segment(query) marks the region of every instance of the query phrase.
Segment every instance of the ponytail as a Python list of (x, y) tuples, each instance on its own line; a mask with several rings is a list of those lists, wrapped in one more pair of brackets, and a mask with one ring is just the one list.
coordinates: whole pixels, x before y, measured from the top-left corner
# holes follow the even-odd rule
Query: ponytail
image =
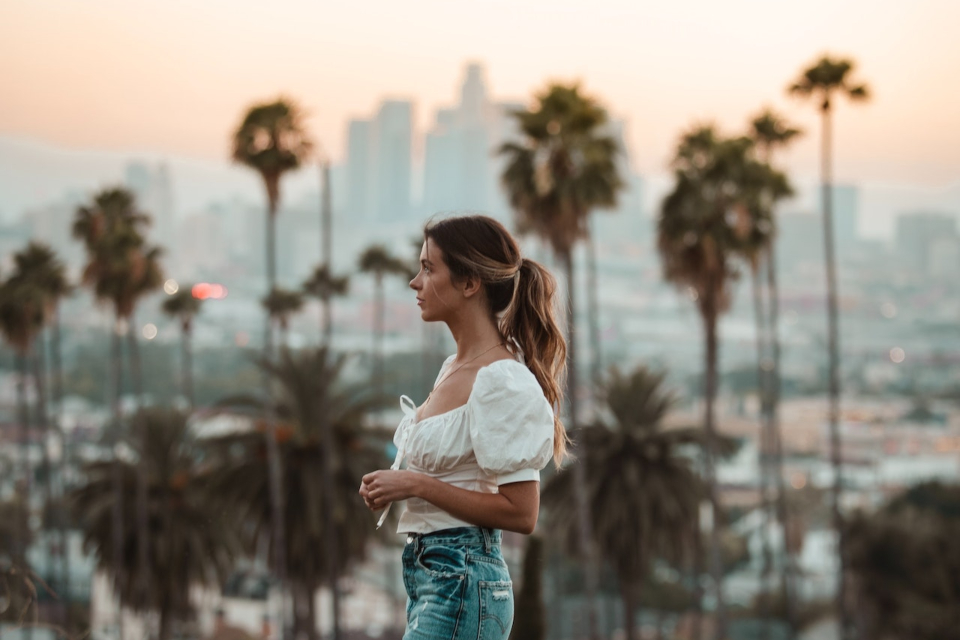
[(559, 466), (565, 455), (569, 439), (559, 416), (563, 398), (562, 386), (566, 363), (566, 346), (563, 335), (555, 319), (553, 299), (557, 286), (555, 278), (540, 264), (524, 257), (513, 279), (515, 283), (512, 299), (508, 307), (504, 310), (499, 323), (500, 332), (506, 339), (515, 341), (522, 351), (526, 365), (534, 375), (554, 410), (554, 463)]

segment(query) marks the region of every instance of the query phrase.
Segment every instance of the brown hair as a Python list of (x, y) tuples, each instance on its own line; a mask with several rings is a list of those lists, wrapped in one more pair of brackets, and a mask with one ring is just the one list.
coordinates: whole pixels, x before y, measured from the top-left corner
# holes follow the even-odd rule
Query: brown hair
[(481, 280), (491, 313), (509, 349), (514, 350), (511, 340), (519, 345), (528, 368), (533, 373), (554, 410), (554, 461), (558, 466), (565, 455), (568, 438), (559, 416), (563, 397), (562, 384), (566, 362), (566, 343), (554, 316), (553, 298), (557, 287), (555, 278), (539, 263), (521, 256), (518, 244), (503, 225), (489, 216), (469, 215), (447, 218), (429, 222), (424, 229), (424, 238), (435, 241), (454, 281), (469, 277), (477, 277)]

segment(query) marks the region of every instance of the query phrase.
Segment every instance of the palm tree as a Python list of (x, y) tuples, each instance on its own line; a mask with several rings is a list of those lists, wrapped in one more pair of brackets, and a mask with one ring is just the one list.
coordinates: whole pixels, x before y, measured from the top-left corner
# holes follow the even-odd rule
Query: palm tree
[[(680, 451), (690, 445), (700, 447), (705, 441), (701, 431), (690, 429), (664, 429), (663, 421), (675, 399), (663, 389), (664, 374), (638, 368), (627, 376), (613, 369), (604, 387), (606, 416), (581, 430), (580, 459), (585, 471), (587, 494), (594, 534), (603, 558), (616, 571), (624, 607), (624, 629), (628, 640), (636, 638), (635, 622), (642, 584), (648, 576), (652, 559), (659, 557), (678, 562), (687, 555), (695, 541), (700, 500), (706, 492), (705, 486), (692, 467), (688, 453)], [(544, 489), (543, 500), (548, 510), (551, 528), (570, 549), (577, 549), (579, 532), (574, 496), (576, 479), (567, 468), (560, 472)]]
[[(38, 242), (31, 242), (21, 251), (14, 254), (14, 271), (10, 278), (11, 282), (20, 282), (38, 291), (43, 300), (42, 327), (57, 325), (57, 309), (61, 298), (69, 293), (71, 289), (66, 276), (66, 268), (49, 246)], [(35, 339), (40, 343), (33, 350), (30, 358), (32, 373), (37, 392), (37, 405), (35, 413), (42, 438), (42, 473), (45, 505), (53, 505), (53, 469), (50, 463), (48, 443), (50, 428), (47, 406), (46, 367), (42, 336), (38, 334)], [(65, 544), (65, 522), (61, 518), (60, 524), (61, 549)], [(49, 537), (49, 556), (54, 557), (54, 539)], [(68, 565), (65, 559), (60, 570), (65, 570)], [(60, 392), (55, 383), (55, 389)]]
[[(778, 415), (780, 387), (779, 297), (776, 274), (776, 222), (773, 209), (777, 197), (789, 194), (773, 192), (769, 203), (772, 210), (758, 217), (768, 220), (772, 227), (769, 241), (750, 262), (754, 295), (758, 342), (758, 372), (760, 383), (762, 433), (766, 434), (765, 445), (761, 447), (761, 487), (765, 512), (770, 510), (769, 481), (772, 477), (776, 499), (777, 518), (783, 531), (787, 530), (788, 520), (785, 483), (783, 477), (782, 440)], [(779, 115), (767, 108), (751, 120), (749, 134), (753, 141), (760, 161), (770, 165), (773, 151), (784, 146), (803, 133), (800, 129), (792, 127)], [(784, 559), (781, 578), (781, 595), (788, 627), (793, 631), (796, 626), (793, 603), (793, 563), (790, 550), (784, 544)], [(764, 528), (765, 559), (764, 566), (765, 575), (772, 569), (768, 536)], [(764, 318), (761, 279), (761, 270), (766, 270), (767, 314)]]
[(304, 302), (303, 296), (301, 292), (280, 287), (274, 287), (269, 294), (261, 300), (261, 304), (268, 314), (272, 322), (276, 323), (280, 330), (281, 336), (281, 348), (288, 349), (287, 338), (290, 316), (301, 310)]
[(402, 260), (392, 255), (384, 245), (372, 245), (365, 250), (359, 258), (358, 265), (360, 272), (372, 274), (374, 279), (374, 306), (372, 368), (372, 377), (373, 387), (378, 396), (382, 397), (384, 390), (383, 367), (383, 345), (385, 304), (383, 284), (384, 275), (389, 274), (399, 275), (405, 277), (409, 275), (410, 270), (408, 264)]
[(720, 315), (729, 308), (731, 282), (739, 275), (734, 262), (735, 258), (748, 255), (765, 242), (765, 237), (771, 229), (755, 216), (763, 210), (751, 208), (762, 188), (775, 178), (770, 168), (752, 158), (752, 141), (745, 137), (729, 139), (720, 138), (711, 126), (700, 126), (683, 135), (672, 164), (677, 185), (663, 201), (658, 222), (658, 242), (665, 278), (690, 294), (695, 301), (702, 320), (705, 340), (704, 428), (706, 436), (704, 473), (715, 522), (710, 532), (710, 564), (717, 604), (716, 638), (722, 638), (725, 613), (722, 585), (721, 543), (719, 533), (720, 504), (715, 479), (716, 433), (714, 409), (717, 387), (718, 342), (717, 325)]
[[(553, 84), (537, 95), (534, 107), (514, 113), (524, 140), (504, 144), (499, 151), (508, 158), (501, 179), (517, 218), (517, 225), (521, 231), (531, 231), (548, 241), (563, 269), (567, 284), (567, 303), (566, 307), (568, 370), (566, 390), (569, 406), (569, 426), (575, 431), (578, 423), (578, 402), (575, 317), (576, 313), (573, 250), (576, 243), (588, 233), (590, 213), (596, 208), (613, 208), (623, 183), (617, 169), (617, 142), (603, 132), (608, 120), (606, 112), (597, 100), (582, 93), (578, 85)], [(577, 493), (581, 512), (581, 554), (585, 569), (590, 635), (597, 636), (596, 590), (598, 581), (584, 496), (581, 491)]]
[[(361, 424), (370, 403), (354, 389), (344, 387), (340, 381), (345, 358), (332, 356), (327, 348), (298, 352), (282, 351), (277, 361), (260, 360), (259, 364), (276, 384), (278, 396), (268, 401), (252, 397), (227, 398), (216, 405), (218, 411), (254, 417), (256, 428), (253, 432), (233, 434), (211, 442), (217, 469), (214, 485), (219, 501), (239, 518), (248, 549), (269, 548), (268, 563), (276, 575), (287, 575), (294, 597), (295, 637), (317, 638), (313, 594), (322, 583), (330, 585), (334, 595), (335, 629), (339, 629), (339, 593), (336, 579), (347, 571), (349, 564), (361, 558), (373, 530), (368, 512), (356, 498), (356, 488), (366, 470), (383, 463), (380, 445), (368, 441)], [(275, 436), (283, 471), (282, 540), (277, 540), (277, 529), (271, 527), (272, 509), (269, 493), (270, 471), (262, 432), (267, 428), (265, 422), (280, 421)], [(234, 455), (239, 444), (244, 454)]]
[(193, 322), (201, 307), (203, 301), (193, 295), (191, 287), (187, 286), (180, 288), (163, 302), (162, 309), (165, 313), (178, 320), (181, 328), (182, 380), (182, 391), (190, 407), (194, 406), (195, 401), (193, 384), (192, 355), (191, 341)]
[(319, 300), (322, 306), (321, 321), (321, 341), (324, 346), (329, 346), (332, 334), (331, 298), (346, 296), (349, 290), (349, 276), (340, 277), (333, 275), (327, 264), (321, 264), (316, 266), (310, 277), (302, 283), (303, 293)]
[[(195, 458), (196, 442), (190, 437), (185, 415), (176, 411), (153, 408), (139, 412), (133, 421), (139, 452), (137, 463), (120, 459), (93, 463), (86, 468), (86, 483), (71, 492), (71, 504), (84, 532), (84, 547), (94, 554), (99, 567), (111, 577), (122, 606), (138, 612), (154, 612), (159, 616), (159, 640), (171, 639), (175, 620), (185, 620), (193, 610), (189, 595), (191, 588), (198, 584), (220, 584), (224, 580), (239, 549), (236, 531), (222, 516), (222, 508), (210, 499), (207, 478), (199, 471)], [(119, 543), (113, 534), (113, 504), (118, 498), (124, 502), (123, 511), (133, 510), (138, 499), (139, 477), (146, 477), (149, 491), (149, 590), (139, 588), (144, 583), (143, 568), (138, 561), (143, 543), (137, 523), (125, 521)], [(122, 491), (118, 494), (112, 486), (119, 469)]]
[[(133, 195), (125, 189), (106, 189), (95, 195), (92, 204), (78, 208), (74, 219), (73, 235), (84, 243), (87, 254), (87, 261), (82, 273), (82, 283), (92, 289), (95, 299), (112, 307), (114, 315), (114, 329), (112, 337), (112, 369), (114, 388), (112, 429), (117, 440), (121, 421), (121, 396), (122, 384), (121, 335), (127, 333), (131, 375), (138, 404), (142, 394), (142, 373), (135, 332), (131, 327), (136, 306), (143, 297), (161, 286), (163, 275), (159, 260), (163, 250), (147, 245), (143, 233), (150, 220), (149, 216), (138, 210)], [(137, 517), (139, 536), (139, 575), (142, 581), (141, 590), (145, 593), (149, 590), (150, 580), (148, 516), (146, 477), (142, 475), (138, 484)], [(113, 501), (113, 533), (116, 539), (113, 549), (119, 554), (121, 549), (120, 539), (123, 534), (123, 500), (117, 499)], [(114, 465), (114, 486), (117, 496), (121, 495), (123, 480), (120, 467)], [(112, 560), (119, 567), (123, 558), (117, 557)], [(122, 640), (124, 632), (120, 615), (120, 636)]]
[[(296, 102), (282, 97), (272, 102), (256, 104), (249, 108), (232, 136), (232, 159), (255, 170), (262, 178), (267, 193), (266, 240), (266, 262), (268, 293), (276, 287), (276, 219), (280, 198), (280, 180), (285, 173), (299, 168), (311, 152), (313, 146), (307, 135), (304, 124), (304, 114)], [(268, 316), (265, 338), (265, 351), (270, 358), (273, 342), (271, 324)]]
[(843, 522), (840, 507), (842, 484), (842, 465), (840, 457), (839, 415), (840, 411), (840, 374), (839, 320), (832, 212), (832, 106), (835, 97), (844, 96), (853, 101), (865, 101), (869, 96), (867, 85), (854, 81), (851, 77), (855, 64), (852, 60), (824, 56), (805, 70), (788, 89), (790, 94), (812, 99), (819, 108), (822, 122), (821, 133), (821, 177), (825, 259), (827, 286), (829, 382), (829, 423), (831, 446), (831, 457), (834, 479), (832, 500), (833, 522), (838, 540), (838, 553), (840, 564), (838, 583), (837, 609), (841, 638), (851, 638), (850, 622), (844, 600), (845, 570), (843, 539)]

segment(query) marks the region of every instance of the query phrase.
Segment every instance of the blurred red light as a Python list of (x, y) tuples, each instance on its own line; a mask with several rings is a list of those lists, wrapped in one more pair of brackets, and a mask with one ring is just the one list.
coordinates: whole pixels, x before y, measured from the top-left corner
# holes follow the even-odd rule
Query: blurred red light
[(220, 284), (202, 283), (197, 283), (192, 287), (191, 292), (194, 297), (201, 300), (210, 298), (215, 299), (222, 299), (227, 297), (228, 292), (226, 287)]

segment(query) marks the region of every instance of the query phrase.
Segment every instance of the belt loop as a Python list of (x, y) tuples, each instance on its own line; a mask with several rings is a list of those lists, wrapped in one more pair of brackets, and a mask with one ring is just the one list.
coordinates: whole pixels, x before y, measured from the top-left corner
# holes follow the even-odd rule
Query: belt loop
[(493, 546), (492, 537), (492, 530), (488, 528), (484, 527), (480, 527), (483, 536), (485, 552), (489, 555), (492, 551)]

